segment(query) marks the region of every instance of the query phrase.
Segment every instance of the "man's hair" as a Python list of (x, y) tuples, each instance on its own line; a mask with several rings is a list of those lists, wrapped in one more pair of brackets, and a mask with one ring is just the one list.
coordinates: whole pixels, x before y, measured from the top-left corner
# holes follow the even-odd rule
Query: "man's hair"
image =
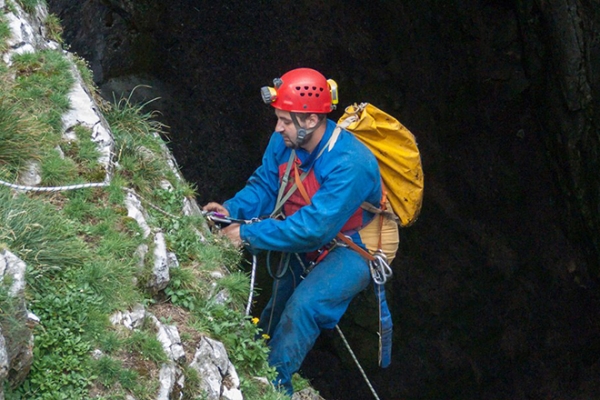
[(318, 119), (319, 123), (320, 122), (327, 117), (327, 114), (323, 113), (296, 113), (297, 116), (300, 121), (305, 122), (308, 117), (313, 114), (317, 115)]

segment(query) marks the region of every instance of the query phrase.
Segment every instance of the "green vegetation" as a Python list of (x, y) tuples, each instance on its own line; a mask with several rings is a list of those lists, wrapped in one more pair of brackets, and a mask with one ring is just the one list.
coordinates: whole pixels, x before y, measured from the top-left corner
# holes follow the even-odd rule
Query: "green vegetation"
[(0, 15), (0, 53), (1, 53), (5, 52), (8, 48), (7, 40), (11, 37), (11, 32), (5, 17), (3, 16), (5, 15)]
[[(0, 98), (0, 166), (3, 178), (13, 181), (29, 160), (35, 160), (41, 165), (43, 184), (48, 186), (65, 183), (72, 183), (78, 172), (74, 161), (68, 158), (62, 158), (56, 149), (61, 144), (62, 130), (61, 116), (69, 109), (68, 93), (74, 82), (68, 61), (61, 53), (52, 51), (44, 51), (35, 53), (15, 55), (10, 69), (0, 71), (0, 81), (4, 89)], [(10, 78), (14, 73), (15, 79)]]
[(44, 139), (43, 129), (40, 124), (35, 118), (24, 115), (18, 103), (10, 100), (5, 97), (0, 97), (0, 166), (16, 172), (20, 164), (25, 160), (37, 160), (41, 159)]
[(24, 10), (29, 13), (33, 13), (36, 7), (40, 4), (45, 4), (44, 0), (16, 0), (17, 4), (18, 2)]
[[(241, 268), (241, 252), (207, 230), (202, 217), (182, 215), (183, 199), (195, 196), (193, 185), (181, 179), (166, 161), (165, 126), (156, 121), (147, 104), (133, 105), (128, 97), (101, 105), (115, 140), (114, 169), (109, 187), (57, 192), (16, 194), (0, 184), (0, 249), (9, 249), (27, 264), (26, 307), (41, 319), (34, 329), (34, 362), (26, 381), (17, 388), (4, 387), (6, 399), (124, 399), (128, 393), (140, 400), (154, 399), (158, 388), (158, 369), (167, 359), (151, 322), (147, 321), (141, 329), (132, 330), (111, 325), (109, 315), (143, 303), (150, 312), (168, 304), (170, 313), (158, 317), (178, 326), (185, 346), (193, 348), (201, 335), (208, 335), (224, 343), (240, 377), (245, 399), (281, 400), (287, 398), (270, 387), (257, 384), (253, 377), (261, 376), (271, 380), (276, 372), (267, 365), (268, 350), (256, 326), (244, 313), (249, 287), (249, 277)], [(0, 179), (13, 183), (31, 161), (39, 164), (43, 187), (103, 181), (107, 175), (98, 162), (99, 154), (88, 127), (78, 126), (64, 136), (61, 116), (70, 108), (68, 94), (74, 82), (70, 60), (59, 52), (41, 51), (30, 54), (15, 55), (11, 67), (0, 65)], [(180, 266), (171, 270), (171, 282), (163, 292), (151, 294), (146, 288), (154, 245), (151, 237), (146, 237), (136, 221), (129, 217), (124, 204), (126, 189), (136, 190), (145, 206), (149, 225), (162, 229), (169, 251), (176, 253)], [(6, 294), (10, 281), (0, 283), (0, 326), (11, 352), (28, 339), (16, 302)], [(186, 383), (185, 399), (202, 399), (199, 376), (193, 369), (183, 367)], [(90, 71), (82, 60), (73, 58), (88, 88), (93, 88)], [(54, 16), (45, 21), (54, 39), (59, 41), (60, 23)], [(5, 21), (0, 18), (0, 44), (10, 35)], [(134, 255), (142, 244), (151, 250), (143, 261)], [(20, 0), (20, 4), (29, 11), (39, 4), (37, 0)], [(220, 292), (227, 293), (229, 300), (220, 305), (214, 298)], [(210, 277), (216, 272), (226, 275), (220, 281)], [(98, 350), (102, 353), (95, 358), (90, 355)]]
[(53, 14), (49, 14), (45, 20), (45, 24), (47, 31), (47, 37), (51, 40), (53, 40), (59, 44), (63, 44), (63, 40), (62, 36), (63, 30), (60, 20), (57, 16)]

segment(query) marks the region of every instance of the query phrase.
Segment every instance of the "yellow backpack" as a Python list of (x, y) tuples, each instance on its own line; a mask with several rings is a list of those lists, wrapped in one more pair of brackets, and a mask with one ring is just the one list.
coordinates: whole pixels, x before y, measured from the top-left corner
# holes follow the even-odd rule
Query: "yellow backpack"
[(417, 219), (422, 206), (424, 179), (419, 151), (414, 135), (396, 119), (388, 114), (369, 103), (362, 103), (359, 105), (355, 104), (346, 108), (343, 116), (339, 119), (338, 124), (352, 133), (373, 152), (378, 161), (383, 182), (387, 192), (387, 197), (395, 214), (399, 217), (399, 226), (406, 227), (412, 225)]

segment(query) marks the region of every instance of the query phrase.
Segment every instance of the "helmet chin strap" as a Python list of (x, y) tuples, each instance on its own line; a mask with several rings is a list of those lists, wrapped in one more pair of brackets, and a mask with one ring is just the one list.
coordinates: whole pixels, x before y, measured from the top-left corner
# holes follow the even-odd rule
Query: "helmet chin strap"
[(300, 148), (307, 140), (310, 136), (320, 125), (322, 122), (321, 120), (315, 127), (308, 129), (301, 127), (297, 117), (297, 113), (290, 112), (291, 118), (297, 131), (296, 143), (292, 144), (294, 149)]

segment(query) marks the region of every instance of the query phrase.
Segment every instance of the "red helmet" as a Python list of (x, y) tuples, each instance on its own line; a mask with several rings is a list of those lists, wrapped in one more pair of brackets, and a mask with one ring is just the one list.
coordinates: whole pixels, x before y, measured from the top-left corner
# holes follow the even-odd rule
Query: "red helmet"
[(337, 92), (337, 84), (332, 80), (327, 80), (322, 74), (315, 70), (308, 68), (297, 68), (286, 73), (280, 78), (274, 79), (275, 88), (269, 87), (262, 87), (261, 94), (264, 102), (280, 110), (299, 113), (329, 113), (334, 109), (338, 101)]

